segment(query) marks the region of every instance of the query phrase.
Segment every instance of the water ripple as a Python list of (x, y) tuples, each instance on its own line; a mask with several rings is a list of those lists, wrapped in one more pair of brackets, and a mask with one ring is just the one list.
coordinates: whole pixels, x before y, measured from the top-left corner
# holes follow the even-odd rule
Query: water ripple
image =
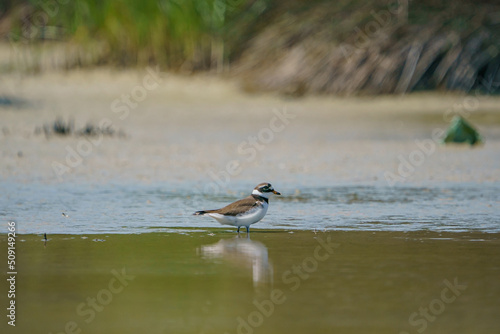
[[(500, 232), (500, 214), (498, 209), (500, 185), (454, 184), (450, 186), (421, 187), (347, 186), (288, 188), (280, 189), (284, 195), (272, 199), (268, 214), (263, 221), (253, 226), (254, 229), (353, 230), (386, 231), (412, 231), (419, 230)], [(92, 185), (84, 184), (21, 184), (12, 182), (2, 184), (5, 191), (0, 198), (2, 203), (0, 213), (4, 218), (18, 222), (19, 233), (51, 233), (80, 234), (103, 233), (144, 233), (176, 227), (193, 228), (233, 228), (221, 225), (207, 217), (193, 217), (192, 213), (197, 210), (220, 207), (242, 197), (244, 193), (229, 193), (222, 195), (207, 195), (193, 192), (191, 185), (167, 184), (150, 185), (142, 184), (119, 185), (111, 184)]]

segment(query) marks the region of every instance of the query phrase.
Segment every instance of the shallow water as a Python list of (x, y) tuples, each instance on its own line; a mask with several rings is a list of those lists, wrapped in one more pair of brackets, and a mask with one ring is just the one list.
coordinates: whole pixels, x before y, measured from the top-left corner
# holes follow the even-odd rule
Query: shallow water
[[(469, 98), (447, 94), (415, 94), (402, 97), (344, 98), (315, 97), (296, 100), (270, 96), (244, 95), (228, 82), (215, 82), (209, 78), (179, 78), (167, 75), (162, 83), (123, 118), (110, 110), (111, 102), (136, 86), (140, 73), (111, 73), (101, 70), (77, 73), (54, 74), (23, 78), (10, 78), (17, 97), (30, 102), (18, 108), (1, 107), (2, 129), (0, 133), (0, 219), (17, 221), (20, 233), (80, 234), (99, 233), (136, 233), (162, 231), (175, 227), (221, 227), (210, 218), (190, 216), (196, 210), (219, 208), (249, 194), (255, 185), (261, 182), (271, 182), (284, 196), (272, 198), (268, 215), (251, 229), (363, 230), (404, 231), (424, 230), (500, 232), (500, 98), (488, 96), (478, 97), (474, 109), (466, 109), (467, 116), (485, 138), (485, 144), (477, 147), (441, 145), (431, 139), (434, 129), (446, 130), (451, 111), (461, 112)], [(125, 137), (44, 136), (35, 132), (36, 128), (53, 122), (59, 116), (66, 120), (75, 119), (75, 128), (109, 119), (116, 131), (123, 130)], [(392, 188), (385, 178), (386, 173), (398, 174), (402, 159), (408, 161), (419, 154), (423, 157)], [(227, 164), (238, 160), (241, 168), (229, 177)], [(248, 155), (250, 138), (261, 138), (253, 153)], [(68, 163), (69, 152), (80, 152), (78, 163)], [(64, 173), (57, 174), (53, 164), (66, 165)], [(423, 153), (418, 143), (427, 142), (430, 153)], [(269, 136), (272, 124), (280, 127)]]
[[(400, 187), (345, 185), (290, 188), (285, 186), (278, 188), (284, 195), (270, 199), (270, 208), (265, 218), (250, 228), (268, 230), (350, 230), (409, 231), (421, 230), (440, 231), (478, 231), (492, 233), (500, 232), (500, 187), (495, 184), (456, 184), (442, 187)], [(0, 212), (4, 219), (17, 221), (19, 233), (80, 234), (113, 233), (137, 233), (166, 231), (174, 227), (198, 228), (219, 227), (229, 231), (235, 228), (220, 225), (209, 217), (196, 217), (191, 214), (197, 210), (221, 207), (246, 195), (243, 191), (230, 194), (205, 194), (197, 190), (203, 187), (192, 183), (137, 184), (102, 184), (98, 185), (78, 184), (16, 184), (6, 186), (17, 190), (2, 195), (3, 206)]]
[[(498, 233), (392, 232), (346, 231), (326, 232), (300, 231), (253, 231), (250, 239), (217, 229), (201, 232), (189, 228), (165, 233), (91, 235), (49, 235), (46, 246), (39, 235), (18, 236), (17, 315), (16, 333), (60, 333), (66, 328), (84, 333), (315, 333), (325, 332), (346, 333), (451, 333), (494, 333), (500, 326), (498, 311), (500, 304), (500, 242)], [(1, 246), (5, 247), (5, 236), (0, 236)], [(4, 333), (6, 325), (3, 320), (0, 327)], [(3, 292), (6, 287), (3, 279), (0, 286)]]

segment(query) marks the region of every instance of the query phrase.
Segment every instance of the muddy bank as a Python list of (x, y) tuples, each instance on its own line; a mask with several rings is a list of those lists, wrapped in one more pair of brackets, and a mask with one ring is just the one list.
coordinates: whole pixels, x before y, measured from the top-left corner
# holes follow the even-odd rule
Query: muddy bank
[[(20, 107), (0, 106), (2, 116), (1, 149), (1, 177), (5, 180), (60, 182), (83, 180), (97, 182), (116, 179), (139, 180), (148, 182), (194, 180), (210, 183), (214, 181), (213, 175), (224, 175), (229, 162), (236, 160), (241, 166), (220, 188), (225, 189), (233, 182), (268, 179), (302, 184), (320, 176), (325, 183), (362, 182), (380, 182), (387, 184), (385, 173), (390, 172), (400, 176), (398, 168), (413, 155), (423, 155), (425, 161), (413, 163), (398, 184), (418, 184), (436, 182), (498, 182), (499, 137), (500, 115), (498, 111), (499, 99), (491, 96), (466, 96), (447, 94), (416, 94), (399, 97), (328, 98), (320, 97), (295, 100), (272, 95), (247, 95), (240, 92), (236, 83), (207, 76), (183, 77), (162, 73), (149, 89), (144, 88), (144, 80), (153, 77), (147, 70), (122, 72), (101, 70), (46, 74), (39, 76), (5, 76), (1, 89), (27, 102)], [(88, 123), (110, 126), (116, 132), (124, 132), (127, 136), (64, 137), (56, 136), (49, 138), (35, 134), (35, 129), (41, 125), (52, 122), (59, 117), (74, 121), (76, 129)], [(439, 142), (439, 130), (445, 131), (454, 113), (464, 115), (478, 128), (485, 141), (484, 145), (472, 148), (466, 145), (443, 146)], [(429, 148), (420, 148), (419, 143), (426, 142)]]

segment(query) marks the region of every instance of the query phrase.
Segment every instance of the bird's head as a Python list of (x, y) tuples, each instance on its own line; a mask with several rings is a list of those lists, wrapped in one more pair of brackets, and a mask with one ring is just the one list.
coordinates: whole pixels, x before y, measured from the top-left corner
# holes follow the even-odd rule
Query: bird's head
[(271, 184), (266, 182), (265, 183), (261, 183), (255, 187), (253, 191), (252, 190), (252, 194), (267, 198), (272, 194), (279, 195), (281, 195), (281, 193), (275, 190)]

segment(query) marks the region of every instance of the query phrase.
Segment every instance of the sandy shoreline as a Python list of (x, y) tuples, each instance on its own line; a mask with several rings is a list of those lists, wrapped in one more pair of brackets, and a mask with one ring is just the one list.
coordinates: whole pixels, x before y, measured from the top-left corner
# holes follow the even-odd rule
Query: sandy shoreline
[[(399, 183), (446, 182), (495, 182), (499, 181), (500, 123), (500, 98), (488, 96), (469, 96), (449, 94), (416, 94), (400, 96), (334, 98), (330, 97), (309, 97), (302, 99), (291, 99), (271, 94), (249, 95), (242, 92), (234, 81), (205, 76), (182, 77), (150, 68), (140, 72), (99, 69), (87, 71), (55, 72), (34, 76), (5, 75), (0, 86), (3, 95), (26, 102), (18, 107), (0, 106), (2, 117), (0, 176), (5, 180), (53, 182), (86, 180), (97, 183), (112, 178), (152, 182), (187, 179), (205, 181), (212, 179), (210, 172), (223, 173), (231, 161), (238, 161), (241, 168), (231, 177), (231, 181), (267, 178), (277, 178), (289, 182), (300, 182), (308, 176), (334, 182), (386, 182), (385, 172), (397, 173), (402, 157), (409, 161), (412, 152), (422, 151), (415, 141), (431, 140), (434, 129), (445, 130), (454, 111), (469, 117), (486, 139), (486, 144), (480, 147), (434, 145), (430, 154), (423, 152), (424, 161)], [(83, 127), (87, 122), (108, 124), (126, 134), (126, 138), (46, 137), (34, 134), (35, 128), (54, 121), (58, 117), (74, 119), (76, 127)], [(67, 161), (70, 150), (80, 153), (73, 168)], [(54, 171), (54, 162), (69, 167), (62, 175)]]

